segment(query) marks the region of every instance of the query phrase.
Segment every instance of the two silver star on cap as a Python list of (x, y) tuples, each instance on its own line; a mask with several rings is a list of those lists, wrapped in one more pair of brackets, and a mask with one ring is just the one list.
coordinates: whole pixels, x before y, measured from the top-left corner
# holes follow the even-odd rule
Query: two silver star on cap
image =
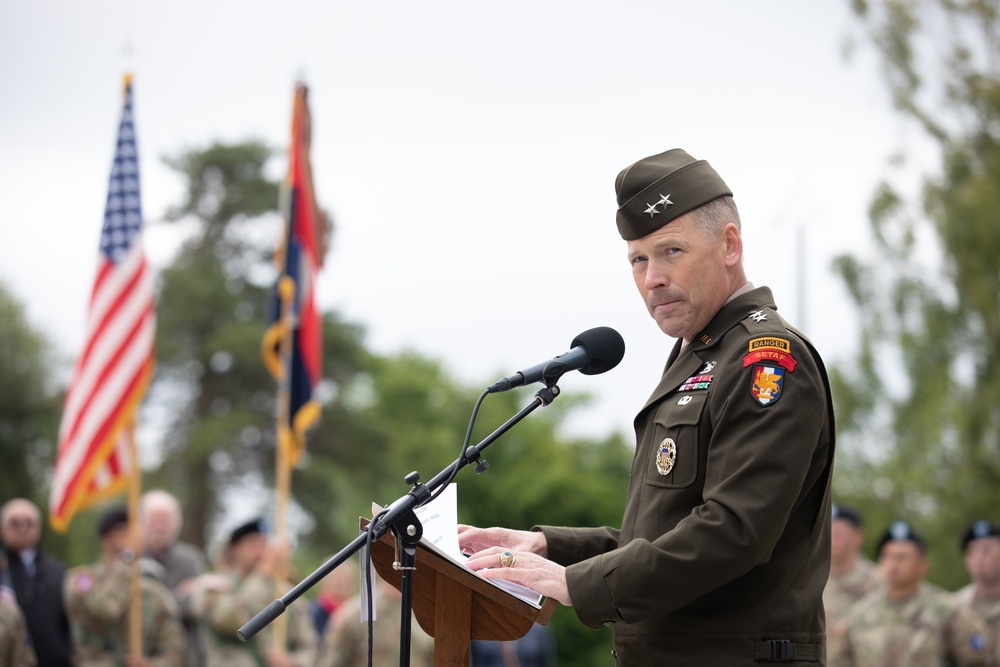
[(661, 199), (657, 202), (651, 205), (647, 203), (648, 208), (644, 212), (649, 214), (651, 218), (656, 214), (659, 214), (660, 212), (656, 207), (661, 205), (665, 206), (674, 204), (669, 200), (670, 194), (666, 195), (661, 195)]

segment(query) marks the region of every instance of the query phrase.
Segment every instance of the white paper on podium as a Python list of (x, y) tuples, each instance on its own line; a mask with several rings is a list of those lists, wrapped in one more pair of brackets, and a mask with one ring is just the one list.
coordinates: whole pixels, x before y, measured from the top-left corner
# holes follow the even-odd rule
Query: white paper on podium
[[(457, 495), (456, 484), (452, 483), (433, 501), (415, 509), (414, 513), (420, 521), (423, 529), (421, 544), (427, 548), (474, 573), (466, 564), (466, 557), (462, 555), (459, 545), (457, 527)], [(513, 595), (537, 608), (541, 607), (543, 596), (535, 590), (507, 580), (499, 579), (486, 579), (479, 577), (485, 581)]]

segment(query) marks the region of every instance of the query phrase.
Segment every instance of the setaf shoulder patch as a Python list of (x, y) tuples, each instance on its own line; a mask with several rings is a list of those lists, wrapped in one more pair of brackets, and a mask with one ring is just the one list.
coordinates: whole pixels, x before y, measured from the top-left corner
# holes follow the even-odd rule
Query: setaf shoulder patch
[(755, 364), (753, 368), (750, 391), (754, 399), (762, 406), (768, 406), (776, 402), (782, 396), (785, 369), (779, 366), (774, 366), (766, 364)]

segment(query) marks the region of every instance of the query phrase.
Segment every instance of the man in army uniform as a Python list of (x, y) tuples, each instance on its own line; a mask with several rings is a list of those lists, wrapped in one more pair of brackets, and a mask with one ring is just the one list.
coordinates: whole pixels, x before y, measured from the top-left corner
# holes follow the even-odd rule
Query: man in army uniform
[[(191, 609), (203, 632), (206, 667), (314, 667), (318, 648), (318, 641), (305, 604), (291, 604), (283, 615), (245, 642), (238, 640), (237, 631), (277, 597), (274, 582), (278, 573), (288, 572), (291, 552), (288, 543), (269, 540), (264, 521), (258, 518), (241, 525), (232, 531), (226, 546), (221, 570), (196, 577), (190, 596)], [(281, 649), (275, 646), (275, 625), (279, 622), (286, 623), (286, 644)]]
[(823, 597), (828, 631), (836, 626), (845, 616), (848, 609), (865, 595), (879, 585), (879, 578), (877, 566), (860, 552), (864, 535), (861, 515), (855, 509), (834, 502), (832, 510), (831, 543), (831, 565), (830, 578), (824, 590)]
[(626, 242), (633, 278), (649, 312), (664, 333), (677, 339), (658, 386), (635, 420), (637, 438), (625, 511), (620, 528), (581, 528), (538, 526), (532, 531), (462, 528), (460, 546), (476, 553), (466, 563), (484, 576), (509, 578), (570, 606), (587, 627), (612, 626), (618, 665), (756, 665), (764, 661), (813, 666), (825, 660), (825, 632), (822, 593), (830, 572), (830, 486), (834, 453), (833, 412), (828, 380), (821, 358), (807, 339), (779, 316), (769, 288), (751, 285), (744, 272), (740, 220), (730, 189), (710, 165), (677, 149), (640, 160), (617, 175), (618, 231)]
[(126, 507), (114, 506), (104, 512), (98, 521), (98, 533), (102, 550), (102, 560), (94, 565), (73, 568), (65, 575), (64, 598), (77, 651), (75, 664), (79, 667), (110, 667), (123, 664), (129, 667), (182, 667), (185, 660), (187, 641), (178, 606), (171, 593), (162, 583), (149, 576), (140, 577), (141, 615), (141, 657), (128, 654), (131, 563), (138, 553), (131, 541)]
[(965, 564), (972, 581), (969, 585), (955, 593), (953, 611), (947, 626), (948, 653), (952, 662), (959, 667), (1000, 667), (1000, 526), (988, 520), (978, 520), (967, 529), (961, 539)]
[(36, 663), (35, 653), (29, 641), (25, 618), (17, 603), (9, 574), (6, 555), (0, 550), (0, 665), (7, 667), (33, 667)]
[(897, 521), (891, 524), (879, 542), (877, 552), (883, 584), (863, 598), (850, 609), (845, 620), (831, 631), (831, 641), (839, 644), (830, 667), (939, 667), (945, 657), (944, 629), (950, 610), (949, 596), (940, 589), (924, 581), (929, 566), (924, 539), (906, 522)]
[[(361, 620), (367, 617), (367, 606), (363, 606), (363, 598), (359, 593), (344, 601), (330, 618), (325, 632), (323, 645), (317, 667), (353, 667), (368, 664), (368, 623)], [(372, 649), (371, 656), (373, 665), (400, 665), (401, 592), (384, 581), (377, 581), (375, 587), (375, 620), (372, 627)], [(433, 663), (434, 639), (421, 629), (414, 616), (411, 621), (409, 664), (413, 667), (430, 667)]]

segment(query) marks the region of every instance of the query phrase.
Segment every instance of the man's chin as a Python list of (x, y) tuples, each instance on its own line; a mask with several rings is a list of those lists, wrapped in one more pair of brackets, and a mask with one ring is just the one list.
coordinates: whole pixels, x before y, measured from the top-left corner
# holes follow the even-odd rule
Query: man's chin
[(673, 320), (660, 320), (657, 323), (662, 332), (668, 336), (674, 338), (684, 338), (687, 331), (681, 324)]

